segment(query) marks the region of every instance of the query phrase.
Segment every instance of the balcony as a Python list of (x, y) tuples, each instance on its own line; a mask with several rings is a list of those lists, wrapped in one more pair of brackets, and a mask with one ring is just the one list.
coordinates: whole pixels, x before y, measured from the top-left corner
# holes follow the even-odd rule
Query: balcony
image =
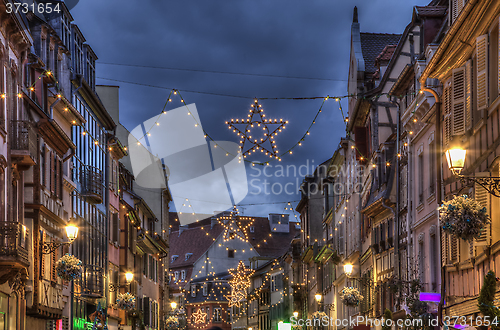
[(26, 248), (27, 236), (27, 228), (22, 224), (17, 222), (5, 221), (0, 221), (0, 284), (4, 283), (17, 273), (21, 269), (29, 266), (28, 256), (28, 252)]
[(91, 298), (102, 298), (104, 295), (104, 269), (98, 266), (90, 265), (83, 265), (83, 269), (81, 278), (77, 279), (76, 283), (80, 288), (80, 292), (81, 296)]
[(103, 201), (103, 175), (101, 170), (95, 167), (89, 166), (87, 165), (82, 168), (80, 181), (81, 185), (82, 195), (86, 197), (88, 202), (95, 204), (101, 204)]
[(37, 152), (37, 133), (32, 123), (27, 121), (22, 121), (19, 120), (15, 121), (11, 121), (10, 133), (11, 151), (12, 161), (20, 165), (21, 169), (26, 169), (36, 164)]

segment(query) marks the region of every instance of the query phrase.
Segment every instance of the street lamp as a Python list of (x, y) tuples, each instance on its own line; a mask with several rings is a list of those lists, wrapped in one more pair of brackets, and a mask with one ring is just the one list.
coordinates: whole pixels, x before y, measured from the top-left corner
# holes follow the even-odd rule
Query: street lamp
[(131, 282), (132, 282), (133, 278), (134, 278), (134, 274), (131, 272), (126, 272), (125, 275), (125, 277), (127, 284)]
[(455, 145), (448, 149), (445, 153), (449, 168), (456, 177), (458, 177), (464, 186), (467, 186), (472, 183), (476, 183), (480, 185), (491, 194), (497, 197), (500, 197), (500, 177), (494, 177), (486, 176), (488, 177), (465, 176), (460, 174), (464, 167), (465, 163), (466, 154), (466, 150), (458, 145)]
[(175, 310), (177, 306), (177, 303), (174, 301), (173, 300), (170, 304), (172, 310)]
[(69, 242), (53, 242), (55, 241), (48, 242), (44, 242), (42, 246), (42, 254), (50, 254), (56, 250), (58, 248), (63, 245), (68, 245), (72, 244), (75, 239), (77, 238), (78, 232), (78, 227), (73, 225), (74, 224), (68, 224), (65, 228), (67, 238), (69, 239)]
[(119, 288), (122, 288), (128, 286), (132, 281), (134, 277), (134, 274), (131, 272), (127, 272), (126, 271), (125, 276), (126, 283), (122, 285), (111, 283), (109, 285), (109, 291), (112, 292), (118, 291)]
[(353, 269), (353, 265), (351, 264), (344, 264), (343, 268), (344, 270), (344, 272), (348, 277), (352, 275)]
[(299, 314), (296, 310), (295, 312), (294, 310), (293, 315), (296, 319), (297, 318)]
[(322, 297), (322, 295), (318, 293), (316, 295), (315, 293), (315, 298), (318, 303), (321, 301)]

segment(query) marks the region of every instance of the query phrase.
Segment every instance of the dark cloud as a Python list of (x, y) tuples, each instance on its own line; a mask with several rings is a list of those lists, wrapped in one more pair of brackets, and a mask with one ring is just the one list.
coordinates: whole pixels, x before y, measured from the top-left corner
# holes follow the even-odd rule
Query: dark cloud
[[(350, 29), (353, 7), (358, 6), (361, 31), (373, 32), (401, 33), (410, 21), (413, 6), (427, 4), (428, 0), (403, 1), (399, 0), (360, 0), (354, 1), (324, 0), (303, 1), (289, 0), (224, 0), (156, 1), (83, 0), (71, 11), (76, 22), (99, 57), (99, 62), (134, 64), (176, 68), (334, 79), (330, 80), (291, 79), (142, 68), (97, 64), (97, 76), (179, 89), (187, 103), (196, 103), (203, 126), (215, 140), (238, 141), (223, 123), (227, 119), (246, 116), (253, 97), (304, 97), (347, 94), (347, 81), (350, 46)], [(292, 155), (283, 157), (282, 165), (312, 163), (318, 165), (332, 155), (345, 131), (337, 102), (329, 100), (306, 141)], [(130, 130), (160, 111), (170, 90), (165, 90), (98, 79), (99, 84), (120, 85), (121, 121)], [(280, 151), (286, 151), (302, 136), (322, 103), (322, 100), (291, 101), (287, 100), (263, 100), (263, 104), (268, 118), (283, 118), (291, 121), (287, 128), (276, 140)], [(300, 196), (259, 196), (249, 195), (242, 203), (297, 200)], [(284, 204), (248, 208), (245, 213), (259, 215), (283, 211)], [(185, 90), (249, 97), (247, 99), (192, 93)], [(266, 178), (282, 184), (297, 181), (295, 177)], [(343, 112), (347, 113), (347, 100), (342, 100)], [(174, 99), (173, 108), (181, 104)]]

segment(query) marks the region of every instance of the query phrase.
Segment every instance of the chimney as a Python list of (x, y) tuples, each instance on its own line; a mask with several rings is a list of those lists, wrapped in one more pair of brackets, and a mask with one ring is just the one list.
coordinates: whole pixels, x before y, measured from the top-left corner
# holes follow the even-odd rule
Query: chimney
[(218, 222), (216, 217), (212, 217), (211, 220), (211, 230)]

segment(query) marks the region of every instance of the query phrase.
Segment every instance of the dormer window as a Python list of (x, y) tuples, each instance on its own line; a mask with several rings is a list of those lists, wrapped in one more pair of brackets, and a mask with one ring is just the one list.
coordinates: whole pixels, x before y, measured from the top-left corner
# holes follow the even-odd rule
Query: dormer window
[(185, 261), (186, 261), (194, 254), (190, 253), (186, 253), (185, 256)]
[(196, 285), (194, 284), (192, 285), (191, 286), (191, 297), (196, 297)]
[(171, 258), (171, 262), (173, 262), (180, 256), (176, 255), (173, 255)]
[(250, 233), (254, 233), (255, 231), (255, 227), (254, 226), (250, 226), (250, 230), (249, 228)]

